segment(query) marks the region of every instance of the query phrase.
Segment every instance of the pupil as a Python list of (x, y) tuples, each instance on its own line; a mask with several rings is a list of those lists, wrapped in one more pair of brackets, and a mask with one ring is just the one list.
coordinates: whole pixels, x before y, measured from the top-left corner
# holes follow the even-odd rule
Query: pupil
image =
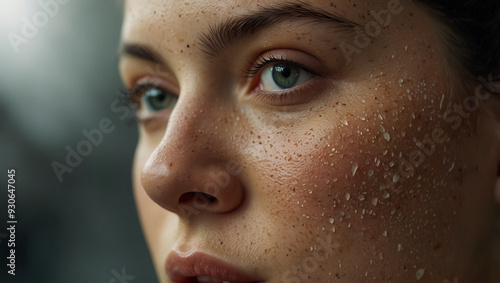
[(294, 87), (299, 78), (300, 73), (300, 69), (297, 67), (285, 64), (278, 64), (273, 67), (272, 74), (274, 82), (281, 88), (286, 89)]
[(153, 88), (148, 91), (146, 95), (150, 103), (150, 106), (155, 110), (159, 110), (163, 108), (162, 102), (166, 99), (166, 95), (163, 91), (159, 89)]
[(291, 69), (286, 67), (278, 67), (277, 70), (279, 72), (281, 72), (282, 77), (287, 78), (291, 75)]

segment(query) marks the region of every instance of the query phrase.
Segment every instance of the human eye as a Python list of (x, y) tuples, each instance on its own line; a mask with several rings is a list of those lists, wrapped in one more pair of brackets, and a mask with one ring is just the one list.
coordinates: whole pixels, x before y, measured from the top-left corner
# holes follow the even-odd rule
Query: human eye
[(279, 91), (288, 90), (293, 88), (311, 79), (314, 75), (297, 64), (292, 62), (282, 61), (281, 62), (270, 64), (262, 69), (261, 80), (259, 87), (260, 90), (265, 91)]
[(279, 101), (279, 105), (289, 105), (299, 103), (310, 97), (305, 93), (307, 88), (313, 85), (317, 78), (321, 78), (325, 72), (324, 68), (320, 62), (311, 56), (298, 51), (287, 51), (277, 55), (270, 53), (262, 55), (255, 63), (251, 64), (247, 76), (253, 79), (251, 86), (251, 93), (255, 95), (259, 98), (267, 99), (274, 104)]
[(178, 97), (173, 91), (169, 91), (165, 86), (158, 82), (144, 81), (146, 82), (139, 82), (129, 93), (130, 100), (136, 105), (138, 110), (137, 113), (138, 118), (141, 122), (152, 119), (154, 116), (158, 116), (162, 112), (166, 111), (170, 112), (176, 105)]

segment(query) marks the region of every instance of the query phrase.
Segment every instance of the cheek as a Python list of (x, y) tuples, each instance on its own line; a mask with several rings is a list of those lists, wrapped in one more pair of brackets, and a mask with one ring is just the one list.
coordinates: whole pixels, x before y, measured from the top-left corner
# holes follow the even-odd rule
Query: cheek
[[(417, 264), (424, 268), (437, 253), (453, 248), (451, 226), (459, 209), (461, 200), (457, 179), (462, 163), (455, 155), (458, 150), (458, 143), (450, 142), (458, 136), (443, 119), (439, 102), (444, 86), (436, 84), (410, 100), (404, 91), (380, 88), (372, 97), (373, 101), (349, 109), (350, 115), (340, 114), (325, 115), (325, 111), (309, 120), (298, 129), (291, 129), (286, 133), (273, 133), (272, 147), (263, 142), (261, 153), (266, 155), (269, 164), (261, 166), (260, 179), (266, 195), (266, 207), (261, 211), (271, 211), (269, 217), (282, 225), (276, 231), (294, 231), (294, 237), (288, 238), (286, 245), (290, 247), (314, 247), (317, 243), (310, 239), (332, 237), (335, 248), (335, 266), (342, 265), (344, 270), (351, 268), (377, 273), (394, 269), (400, 270)], [(311, 250), (303, 251), (295, 250), (301, 254), (294, 257), (301, 260), (311, 255)], [(412, 254), (420, 254), (420, 260), (415, 260)], [(411, 89), (420, 89), (415, 84)]]

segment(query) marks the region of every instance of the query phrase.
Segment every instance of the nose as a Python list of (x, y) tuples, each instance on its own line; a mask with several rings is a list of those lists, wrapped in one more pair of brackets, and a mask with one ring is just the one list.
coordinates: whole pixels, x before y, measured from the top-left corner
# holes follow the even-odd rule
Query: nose
[[(177, 214), (182, 218), (188, 218), (201, 213), (209, 213), (218, 214), (230, 212), (240, 206), (244, 198), (244, 188), (239, 178), (240, 168), (231, 151), (233, 147), (229, 145), (231, 129), (221, 130), (228, 125), (219, 125), (223, 120), (224, 110), (198, 102), (179, 99), (172, 113), (164, 136), (144, 165), (141, 176), (141, 181), (144, 189), (152, 200), (164, 208)], [(217, 111), (210, 111), (210, 109), (217, 109)]]

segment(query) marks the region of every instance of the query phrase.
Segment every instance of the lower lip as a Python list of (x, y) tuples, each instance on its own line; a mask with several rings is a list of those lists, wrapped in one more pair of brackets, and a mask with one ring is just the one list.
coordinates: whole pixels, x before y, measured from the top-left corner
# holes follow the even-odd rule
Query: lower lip
[(174, 251), (169, 254), (166, 261), (165, 269), (172, 282), (179, 283), (185, 283), (198, 282), (197, 277), (204, 277), (208, 276), (214, 278), (218, 278), (222, 281), (228, 281), (232, 283), (241, 283), (246, 282), (250, 283), (265, 282), (265, 281), (255, 277), (250, 276), (244, 272), (216, 258), (200, 252), (194, 252), (183, 254)]

